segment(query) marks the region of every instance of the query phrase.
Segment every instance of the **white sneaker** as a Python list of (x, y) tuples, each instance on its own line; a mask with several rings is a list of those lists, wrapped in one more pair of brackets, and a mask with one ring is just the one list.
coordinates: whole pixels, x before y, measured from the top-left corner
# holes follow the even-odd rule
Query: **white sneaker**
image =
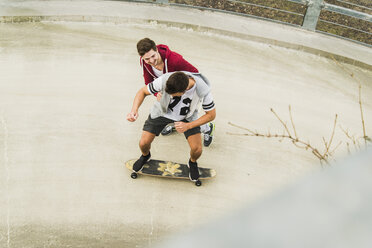
[(204, 146), (207, 147), (212, 143), (214, 130), (215, 128), (215, 124), (212, 122), (211, 122), (207, 125), (209, 125), (210, 129), (208, 132), (204, 133)]
[(169, 135), (175, 130), (174, 126), (169, 124), (169, 125), (166, 126), (161, 132), (161, 134), (165, 136)]

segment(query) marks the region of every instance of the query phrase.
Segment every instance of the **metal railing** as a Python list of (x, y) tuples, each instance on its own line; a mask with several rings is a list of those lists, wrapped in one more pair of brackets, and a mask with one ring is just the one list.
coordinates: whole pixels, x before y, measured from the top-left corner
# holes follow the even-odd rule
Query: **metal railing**
[(118, 1), (139, 2), (150, 3), (174, 6), (178, 6), (216, 11), (263, 19), (299, 27), (309, 30), (326, 34), (353, 41), (367, 46), (372, 48), (372, 3), (367, 2), (370, 0), (361, 1), (355, 0), (239, 0), (220, 0), (212, 1), (208, 0), (204, 1), (196, 0), (120, 0)]

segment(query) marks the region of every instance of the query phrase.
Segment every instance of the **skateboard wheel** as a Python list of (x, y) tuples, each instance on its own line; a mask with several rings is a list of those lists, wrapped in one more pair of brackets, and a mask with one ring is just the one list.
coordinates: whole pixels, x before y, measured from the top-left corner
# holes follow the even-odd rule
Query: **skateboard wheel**
[(138, 175), (136, 174), (138, 173), (135, 172), (131, 173), (131, 177), (132, 179), (136, 179)]
[(196, 186), (201, 186), (202, 184), (203, 183), (199, 180), (198, 179), (195, 183)]

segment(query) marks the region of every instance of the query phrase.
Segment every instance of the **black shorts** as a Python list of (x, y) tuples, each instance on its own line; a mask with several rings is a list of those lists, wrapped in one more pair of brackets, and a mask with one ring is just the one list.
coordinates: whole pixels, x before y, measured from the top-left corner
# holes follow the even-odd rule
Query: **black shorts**
[[(148, 119), (145, 122), (143, 127), (143, 131), (147, 131), (156, 135), (157, 137), (165, 127), (166, 126), (171, 123), (175, 123), (173, 122), (175, 121), (164, 117), (160, 117), (152, 119), (150, 115), (149, 115)], [(188, 130), (185, 132), (184, 133), (186, 139), (190, 136), (199, 133), (201, 133), (200, 128), (199, 126)], [(182, 120), (182, 122), (189, 122), (186, 120)]]

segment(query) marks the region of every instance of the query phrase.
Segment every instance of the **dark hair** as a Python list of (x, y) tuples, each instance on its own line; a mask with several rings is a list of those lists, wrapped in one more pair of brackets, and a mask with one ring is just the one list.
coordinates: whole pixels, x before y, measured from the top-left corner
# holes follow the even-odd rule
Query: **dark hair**
[(170, 94), (181, 93), (185, 92), (189, 84), (189, 78), (185, 73), (181, 72), (175, 72), (169, 77), (166, 83), (166, 87), (165, 89), (166, 93)]
[(148, 38), (145, 38), (138, 41), (137, 46), (137, 50), (139, 55), (142, 56), (148, 52), (152, 49), (155, 51), (157, 51), (157, 49), (156, 45), (154, 41)]

